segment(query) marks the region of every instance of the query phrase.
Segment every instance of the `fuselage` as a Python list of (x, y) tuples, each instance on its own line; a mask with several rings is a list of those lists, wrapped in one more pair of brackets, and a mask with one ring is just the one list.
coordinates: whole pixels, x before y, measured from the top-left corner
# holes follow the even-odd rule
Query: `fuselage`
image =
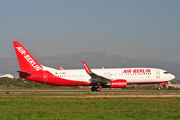
[[(102, 76), (108, 79), (112, 80), (121, 79), (125, 79), (127, 82), (127, 84), (151, 84), (167, 82), (175, 78), (175, 76), (162, 69), (152, 68), (107, 68), (105, 69), (91, 69), (93, 72), (100, 76)], [(70, 70), (45, 70), (33, 73), (37, 75), (25, 77), (27, 78), (25, 79), (33, 80), (31, 81), (38, 82), (51, 84), (58, 85), (90, 85), (97, 82), (92, 81), (90, 76), (88, 75), (84, 69), (74, 69)]]

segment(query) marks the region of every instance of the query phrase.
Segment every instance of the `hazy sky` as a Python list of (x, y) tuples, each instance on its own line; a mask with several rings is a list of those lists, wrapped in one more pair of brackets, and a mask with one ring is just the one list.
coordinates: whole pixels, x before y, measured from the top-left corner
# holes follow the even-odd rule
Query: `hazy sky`
[(68, 54), (86, 51), (104, 51), (108, 53), (134, 58), (145, 58), (159, 60), (163, 60), (175, 62), (180, 62), (180, 0), (88, 0), (16, 0), (0, 0), (0, 57), (6, 56), (8, 57), (15, 56), (15, 54), (12, 41), (21, 41), (24, 46), (35, 56), (42, 56), (62, 54)]

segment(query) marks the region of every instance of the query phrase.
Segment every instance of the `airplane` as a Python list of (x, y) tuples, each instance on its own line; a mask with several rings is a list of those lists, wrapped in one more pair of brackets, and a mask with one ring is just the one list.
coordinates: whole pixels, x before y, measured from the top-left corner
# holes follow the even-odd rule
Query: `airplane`
[(61, 70), (48, 67), (40, 64), (27, 50), (21, 43), (20, 41), (13, 41), (14, 47), (20, 67), (21, 71), (17, 71), (20, 77), (29, 80), (34, 83), (35, 82), (43, 83), (47, 84), (63, 86), (92, 86), (90, 91), (101, 91), (101, 87), (104, 88), (124, 88), (129, 84), (157, 84), (159, 85), (158, 89), (161, 89), (160, 86), (164, 85), (176, 77), (172, 74), (171, 74), (165, 70), (156, 68), (112, 68), (94, 69), (90, 69), (84, 61), (82, 62), (84, 67), (84, 69), (71, 69), (65, 70), (61, 69)]

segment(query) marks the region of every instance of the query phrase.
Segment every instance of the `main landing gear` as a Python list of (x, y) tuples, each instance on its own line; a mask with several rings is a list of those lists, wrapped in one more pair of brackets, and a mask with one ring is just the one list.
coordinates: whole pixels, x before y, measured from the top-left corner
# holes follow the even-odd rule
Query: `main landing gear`
[(98, 85), (98, 87), (93, 86), (91, 89), (91, 91), (97, 91), (97, 92), (101, 91), (101, 89)]

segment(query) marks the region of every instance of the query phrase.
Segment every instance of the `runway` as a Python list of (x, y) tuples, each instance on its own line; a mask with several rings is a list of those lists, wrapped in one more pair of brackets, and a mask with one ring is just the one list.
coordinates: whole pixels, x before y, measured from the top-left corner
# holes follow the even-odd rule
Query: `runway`
[(175, 94), (180, 94), (180, 90), (102, 90), (99, 92), (93, 92), (90, 90), (0, 90), (0, 92), (53, 92), (68, 93), (103, 93), (101, 94), (106, 93), (112, 93), (127, 94), (156, 94), (154, 93), (159, 94), (172, 94), (177, 95)]

